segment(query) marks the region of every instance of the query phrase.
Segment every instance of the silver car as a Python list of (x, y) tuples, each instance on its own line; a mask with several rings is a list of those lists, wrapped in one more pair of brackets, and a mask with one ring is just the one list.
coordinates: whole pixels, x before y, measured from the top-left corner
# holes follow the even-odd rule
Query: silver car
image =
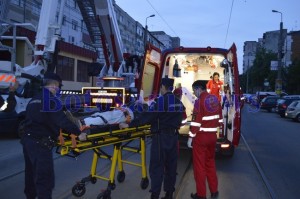
[(285, 116), (288, 118), (290, 118), (297, 122), (300, 122), (300, 100), (299, 100), (292, 102), (288, 107), (285, 113)]

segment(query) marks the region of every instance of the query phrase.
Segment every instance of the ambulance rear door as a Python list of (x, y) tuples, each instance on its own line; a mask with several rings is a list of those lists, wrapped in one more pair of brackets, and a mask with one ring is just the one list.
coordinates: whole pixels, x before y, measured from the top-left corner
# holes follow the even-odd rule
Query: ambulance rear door
[[(241, 102), (241, 91), (239, 81), (239, 74), (237, 58), (236, 50), (237, 52), (236, 46), (234, 43), (229, 49), (227, 55), (227, 60), (229, 61), (230, 73), (230, 77), (227, 78), (229, 78), (232, 85), (231, 86), (233, 97), (233, 115), (232, 130), (233, 134), (232, 136), (232, 140), (230, 140), (234, 146), (238, 146), (240, 140), (241, 132), (241, 107), (242, 109)], [(228, 73), (228, 70), (224, 70), (227, 71)]]
[(145, 101), (153, 100), (154, 99), (159, 95), (159, 91), (161, 79), (160, 75), (161, 71), (161, 51), (160, 49), (155, 47), (148, 43), (144, 57), (143, 64), (141, 69), (141, 73), (139, 77), (139, 82), (138, 80), (137, 86), (139, 93), (142, 89), (143, 93), (143, 96)]

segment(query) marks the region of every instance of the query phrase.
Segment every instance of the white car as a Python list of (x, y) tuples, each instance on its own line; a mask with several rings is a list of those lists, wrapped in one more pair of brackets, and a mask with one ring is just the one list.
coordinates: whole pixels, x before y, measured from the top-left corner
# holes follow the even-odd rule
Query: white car
[(285, 116), (288, 118), (290, 118), (297, 122), (300, 122), (300, 100), (299, 100), (292, 102), (288, 107), (285, 113)]

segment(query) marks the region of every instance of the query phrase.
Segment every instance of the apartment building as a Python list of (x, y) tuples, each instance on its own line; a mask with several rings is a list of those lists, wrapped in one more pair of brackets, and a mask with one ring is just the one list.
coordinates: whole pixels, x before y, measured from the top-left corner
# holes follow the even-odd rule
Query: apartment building
[[(267, 52), (278, 53), (279, 41), (280, 32), (281, 31), (278, 30), (274, 31), (268, 31), (263, 34), (263, 37), (258, 39), (258, 41), (246, 41), (244, 42), (243, 57), (243, 73), (245, 73), (252, 65), (253, 67), (253, 60), (254, 62), (256, 52), (258, 48), (262, 48), (266, 49)], [(282, 59), (283, 67), (287, 67), (291, 64), (293, 60), (298, 59), (299, 61), (300, 57), (300, 31), (292, 31), (288, 33), (287, 34), (287, 29), (283, 29), (283, 38), (284, 42), (283, 51), (283, 55), (284, 55)]]
[(245, 43), (244, 41), (243, 53), (244, 51), (243, 60), (243, 73), (247, 72), (247, 70), (251, 68), (253, 65), (253, 64), (255, 57), (258, 45), (258, 42), (254, 41), (246, 41)]
[[(87, 75), (88, 65), (96, 60), (104, 64), (104, 58), (101, 48), (97, 53), (93, 45), (82, 16), (75, 0), (66, 0), (62, 25), (61, 36), (61, 40), (57, 42), (56, 46), (57, 52), (54, 57), (56, 64), (50, 67), (56, 67), (56, 72), (62, 77), (66, 89), (77, 90), (83, 86), (93, 86), (92, 78)], [(30, 23), (34, 26), (17, 27), (17, 57), (16, 63), (23, 67), (31, 64), (33, 60), (33, 55), (32, 50), (35, 39), (35, 31), (38, 24), (40, 11), (41, 10), (42, 0), (0, 0), (1, 5), (5, 5), (6, 9), (0, 11), (1, 16), (9, 23)], [(119, 27), (125, 53), (143, 56), (145, 44), (145, 29), (142, 24), (136, 21), (123, 10), (114, 2), (114, 7), (117, 20)], [(168, 38), (168, 46), (172, 46), (172, 37), (164, 33), (157, 38), (151, 31), (147, 35), (146, 41), (163, 50), (166, 45), (158, 38)], [(11, 29), (5, 33), (6, 39), (1, 38), (1, 42), (6, 45), (12, 46), (12, 38), (7, 37), (12, 35)], [(1, 53), (0, 59), (11, 60), (10, 52)], [(55, 13), (57, 22), (58, 20), (58, 13)], [(24, 39), (28, 36), (28, 40)]]

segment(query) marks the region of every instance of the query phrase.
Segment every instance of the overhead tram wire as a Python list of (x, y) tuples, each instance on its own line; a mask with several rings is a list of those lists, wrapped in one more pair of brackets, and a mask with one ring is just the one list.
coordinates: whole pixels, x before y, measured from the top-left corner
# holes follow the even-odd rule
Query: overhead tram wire
[(231, 17), (233, 8), (234, 0), (232, 0), (232, 2), (231, 6), (229, 19), (227, 28), (225, 40), (224, 45), (224, 49), (226, 46), (227, 40), (229, 29), (229, 28), (231, 21)]
[(157, 14), (164, 22), (168, 27), (175, 35), (177, 38), (178, 36), (178, 35), (167, 22), (160, 14), (149, 1), (150, 0), (146, 0), (148, 3), (153, 9)]

